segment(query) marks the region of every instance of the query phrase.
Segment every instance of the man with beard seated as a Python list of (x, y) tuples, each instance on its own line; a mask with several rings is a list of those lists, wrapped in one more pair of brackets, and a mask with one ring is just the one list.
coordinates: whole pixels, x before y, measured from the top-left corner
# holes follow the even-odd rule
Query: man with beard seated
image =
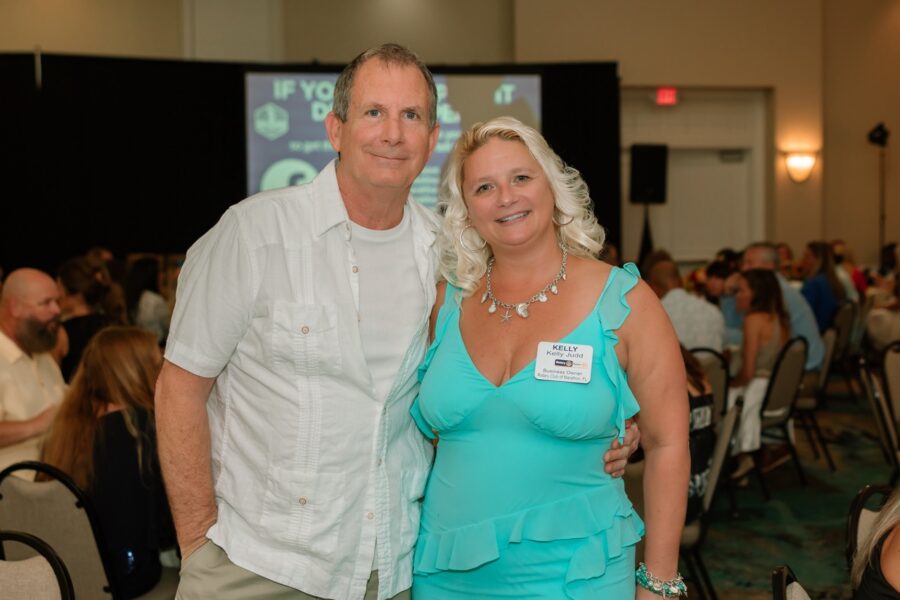
[(0, 470), (14, 463), (25, 460), (39, 460), (41, 437), (49, 426), (65, 391), (65, 385), (59, 368), (49, 353), (55, 346), (60, 323), (59, 293), (55, 281), (45, 273), (32, 269), (19, 269), (9, 274), (0, 292)]

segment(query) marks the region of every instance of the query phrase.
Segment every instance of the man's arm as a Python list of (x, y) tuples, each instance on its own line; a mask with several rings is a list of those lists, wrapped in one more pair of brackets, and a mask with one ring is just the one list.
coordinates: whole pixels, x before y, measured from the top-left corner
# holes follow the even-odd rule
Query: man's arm
[(624, 438), (624, 443), (620, 444), (618, 437), (614, 439), (609, 449), (604, 455), (605, 467), (605, 471), (613, 477), (623, 477), (628, 459), (638, 449), (640, 441), (640, 432), (637, 421), (629, 418), (626, 422), (626, 432)]
[(55, 415), (57, 407), (51, 406), (31, 419), (16, 421), (0, 421), (0, 447), (6, 447), (26, 440), (44, 433), (49, 427)]
[(210, 434), (206, 407), (206, 403), (215, 379), (200, 377), (166, 360), (156, 385), (155, 409), (160, 463), (183, 560), (206, 541), (206, 532), (217, 521), (217, 509), (212, 482)]

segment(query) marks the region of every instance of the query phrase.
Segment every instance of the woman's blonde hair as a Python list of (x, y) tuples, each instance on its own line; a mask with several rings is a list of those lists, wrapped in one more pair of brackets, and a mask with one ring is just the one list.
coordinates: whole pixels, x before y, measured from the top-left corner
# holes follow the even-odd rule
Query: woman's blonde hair
[(43, 461), (59, 468), (70, 476), (81, 489), (90, 489), (94, 473), (94, 449), (101, 418), (108, 410), (108, 405), (124, 407), (122, 413), (127, 429), (135, 440), (142, 474), (151, 463), (144, 454), (146, 444), (145, 433), (140, 431), (137, 424), (137, 410), (150, 412), (149, 422), (152, 427), (155, 383), (161, 366), (156, 336), (151, 332), (135, 327), (114, 326), (100, 330), (90, 341), (85, 349), (71, 385), (58, 411), (43, 447)]
[(858, 587), (869, 563), (872, 559), (874, 549), (881, 539), (895, 527), (900, 525), (900, 487), (893, 490), (893, 492), (879, 512), (870, 530), (868, 537), (858, 543), (858, 549), (854, 557), (851, 572), (851, 577), (853, 588)]
[(492, 250), (469, 224), (467, 207), (462, 189), (465, 160), (493, 138), (523, 143), (540, 166), (548, 181), (555, 200), (554, 223), (560, 243), (566, 246), (570, 254), (586, 257), (596, 257), (603, 247), (605, 233), (595, 217), (587, 185), (577, 170), (565, 164), (549, 146), (540, 133), (512, 117), (499, 117), (486, 122), (476, 124), (460, 136), (449, 157), (442, 183), (439, 206), (444, 210), (444, 219), (440, 239), (440, 269), (443, 277), (463, 290), (464, 296), (472, 295), (485, 273)]

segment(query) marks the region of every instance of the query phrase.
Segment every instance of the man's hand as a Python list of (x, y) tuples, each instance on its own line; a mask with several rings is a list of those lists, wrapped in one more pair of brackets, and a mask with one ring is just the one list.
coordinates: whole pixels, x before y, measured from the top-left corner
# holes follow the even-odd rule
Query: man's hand
[(609, 450), (604, 454), (605, 467), (605, 471), (613, 477), (622, 477), (629, 457), (638, 449), (640, 440), (640, 431), (636, 422), (632, 418), (626, 421), (626, 431), (624, 439), (624, 444), (620, 444), (618, 438), (614, 439)]

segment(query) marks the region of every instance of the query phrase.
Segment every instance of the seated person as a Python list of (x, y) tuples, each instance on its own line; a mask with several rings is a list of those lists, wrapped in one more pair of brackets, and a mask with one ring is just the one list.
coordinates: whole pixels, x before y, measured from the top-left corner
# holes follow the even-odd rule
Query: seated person
[(124, 310), (121, 304), (121, 300), (103, 264), (83, 257), (68, 259), (59, 267), (57, 280), (59, 287), (62, 325), (68, 342), (68, 348), (61, 361), (61, 369), (67, 382), (71, 382), (83, 351), (92, 336), (103, 327), (120, 322)]
[(689, 483), (686, 523), (690, 523), (701, 516), (703, 496), (706, 492), (713, 453), (716, 442), (716, 435), (713, 425), (713, 417), (714, 403), (712, 387), (706, 376), (702, 366), (695, 356), (682, 346), (681, 349), (686, 371), (690, 409), (690, 435), (691, 475)]
[(38, 460), (42, 437), (52, 421), (65, 391), (65, 384), (60, 370), (51, 353), (57, 343), (60, 327), (57, 285), (49, 275), (34, 269), (18, 269), (9, 274), (0, 293), (0, 470), (20, 461)]
[(858, 550), (854, 558), (851, 570), (851, 580), (855, 589), (854, 600), (883, 600), (900, 598), (900, 488), (895, 488), (894, 492), (882, 508), (871, 527), (867, 538), (859, 541)]
[(114, 582), (123, 598), (134, 598), (152, 589), (160, 579), (159, 549), (174, 543), (174, 534), (157, 458), (153, 412), (155, 382), (163, 361), (154, 334), (134, 327), (113, 326), (100, 330), (89, 342), (82, 355), (81, 364), (58, 412), (45, 443), (42, 460), (66, 472), (93, 502), (105, 537), (107, 554), (112, 564)]
[(760, 448), (760, 411), (771, 373), (781, 349), (789, 338), (788, 317), (784, 307), (779, 283), (773, 271), (764, 269), (752, 269), (741, 273), (735, 298), (737, 309), (744, 315), (743, 328), (742, 362), (739, 373), (732, 381), (732, 386), (729, 392), (728, 407), (732, 406), (741, 395), (744, 399), (744, 405), (735, 440), (735, 454), (740, 454), (737, 467), (732, 476), (737, 479), (744, 476), (753, 466), (751, 454)]
[(722, 351), (725, 333), (724, 319), (718, 308), (699, 297), (689, 293), (685, 290), (676, 264), (670, 260), (661, 260), (654, 265), (647, 275), (648, 282), (656, 295), (660, 298), (662, 305), (673, 325), (681, 345), (689, 349), (704, 347), (711, 348), (718, 352)]
[(834, 259), (831, 247), (827, 242), (815, 241), (807, 244), (801, 263), (805, 279), (801, 289), (801, 293), (807, 301), (815, 316), (819, 331), (823, 332), (833, 325), (835, 315), (840, 304), (847, 300), (847, 294), (835, 271)]

